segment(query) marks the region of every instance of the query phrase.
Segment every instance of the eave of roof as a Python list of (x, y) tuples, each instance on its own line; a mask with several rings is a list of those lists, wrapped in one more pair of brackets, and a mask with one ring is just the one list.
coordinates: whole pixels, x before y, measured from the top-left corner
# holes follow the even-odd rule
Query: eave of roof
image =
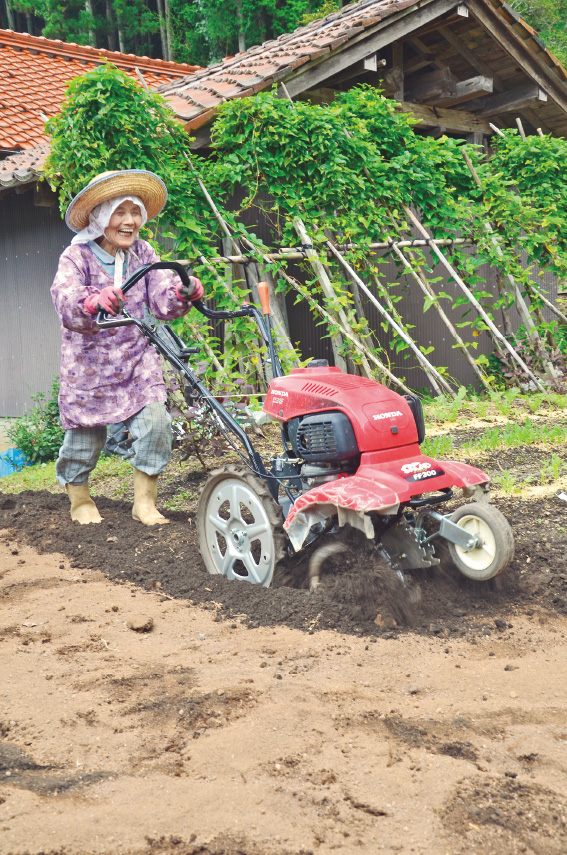
[[(309, 63), (319, 63), (322, 57), (344, 50), (348, 44), (386, 19), (403, 12), (410, 14), (422, 8), (424, 0), (360, 0), (320, 20), (230, 58), (173, 82), (160, 85), (157, 89), (167, 100), (188, 131), (194, 131), (211, 121), (217, 108), (225, 101), (250, 95), (269, 88), (275, 83), (293, 78), (299, 69), (303, 73)], [(534, 59), (543, 63), (556, 84), (567, 94), (567, 70), (545, 45), (536, 32), (504, 0), (482, 0), (509, 25), (513, 25), (514, 35), (521, 40)]]
[(178, 77), (183, 73), (192, 73), (199, 69), (199, 66), (182, 63), (171, 62), (133, 54), (128, 54), (71, 43), (67, 43), (57, 39), (48, 39), (42, 36), (32, 36), (26, 33), (18, 33), (11, 30), (0, 30), (0, 46), (8, 46), (18, 50), (27, 50), (31, 52), (71, 59), (87, 61), (99, 65), (109, 61), (118, 67), (126, 67), (132, 69), (136, 67), (143, 71), (152, 71), (171, 78)]
[(44, 163), (49, 151), (49, 143), (45, 141), (0, 161), (0, 189), (16, 188), (26, 184), (36, 182), (42, 173)]

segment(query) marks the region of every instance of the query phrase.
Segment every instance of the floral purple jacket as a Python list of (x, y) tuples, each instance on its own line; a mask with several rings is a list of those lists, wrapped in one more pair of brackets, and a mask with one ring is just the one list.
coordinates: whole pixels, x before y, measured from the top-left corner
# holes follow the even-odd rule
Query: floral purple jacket
[[(80, 427), (104, 426), (117, 423), (135, 414), (150, 402), (166, 401), (166, 391), (158, 353), (134, 325), (102, 330), (96, 325), (96, 316), (84, 312), (84, 302), (88, 296), (113, 283), (113, 279), (102, 267), (90, 248), (83, 243), (67, 247), (61, 255), (58, 270), (50, 292), (61, 323), (62, 337), (59, 402), (62, 426), (65, 430)], [(153, 315), (160, 320), (169, 320), (180, 317), (189, 311), (191, 304), (178, 299), (174, 290), (180, 279), (170, 270), (155, 270), (146, 275), (126, 295), (127, 309), (134, 316), (143, 317), (143, 304), (147, 304)], [(143, 264), (159, 260), (151, 246), (138, 238), (128, 252), (128, 276)]]

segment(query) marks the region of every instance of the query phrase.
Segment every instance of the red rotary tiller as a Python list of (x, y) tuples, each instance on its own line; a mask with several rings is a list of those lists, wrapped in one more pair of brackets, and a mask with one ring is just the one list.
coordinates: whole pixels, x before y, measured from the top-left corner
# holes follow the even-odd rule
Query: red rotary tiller
[[(284, 376), (272, 339), (267, 285), (260, 282), (263, 316), (249, 303), (234, 311), (213, 311), (197, 300), (194, 308), (213, 320), (249, 316), (254, 318), (265, 343), (273, 377), (262, 410), (281, 425), (282, 450), (265, 461), (255, 449), (245, 431), (188, 366), (189, 357), (200, 349), (187, 346), (167, 324), (157, 329), (148, 321), (131, 317), (125, 308), (121, 317), (111, 318), (101, 313), (97, 319), (101, 328), (135, 324), (184, 379), (185, 400), (192, 406), (200, 405), (224, 434), (241, 444), (241, 466), (225, 466), (211, 473), (201, 492), (197, 521), (201, 553), (208, 572), (269, 587), (278, 561), (347, 526), (361, 531), (403, 580), (404, 571), (439, 565), (435, 546), (445, 541), (453, 564), (466, 576), (478, 582), (491, 579), (505, 571), (515, 554), (512, 530), (502, 513), (489, 504), (490, 479), (481, 469), (459, 462), (434, 459), (420, 452), (425, 433), (421, 402), (416, 395), (400, 395), (374, 380), (347, 374), (319, 359)], [(173, 269), (185, 283), (189, 275), (178, 262), (161, 262), (139, 268), (122, 287), (125, 295), (151, 269)], [(440, 511), (441, 504), (452, 498), (454, 488), (460, 488), (465, 499), (475, 499), (446, 515)]]

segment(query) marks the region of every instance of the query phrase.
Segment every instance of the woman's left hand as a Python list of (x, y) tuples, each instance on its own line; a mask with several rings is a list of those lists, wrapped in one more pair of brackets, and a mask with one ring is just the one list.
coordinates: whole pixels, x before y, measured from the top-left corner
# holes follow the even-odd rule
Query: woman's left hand
[(177, 285), (175, 289), (178, 299), (187, 302), (193, 302), (202, 298), (204, 292), (204, 288), (201, 282), (197, 277), (189, 276), (189, 284), (187, 285), (183, 284)]

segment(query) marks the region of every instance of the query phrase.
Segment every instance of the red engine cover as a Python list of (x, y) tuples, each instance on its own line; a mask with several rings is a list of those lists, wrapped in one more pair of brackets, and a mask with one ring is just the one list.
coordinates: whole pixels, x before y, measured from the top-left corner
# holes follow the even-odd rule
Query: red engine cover
[(367, 452), (417, 443), (417, 429), (409, 404), (403, 396), (372, 380), (344, 373), (337, 367), (294, 368), (288, 376), (272, 380), (262, 410), (280, 422), (286, 422), (295, 417), (327, 411), (339, 411), (345, 413), (351, 421), (360, 451)]

